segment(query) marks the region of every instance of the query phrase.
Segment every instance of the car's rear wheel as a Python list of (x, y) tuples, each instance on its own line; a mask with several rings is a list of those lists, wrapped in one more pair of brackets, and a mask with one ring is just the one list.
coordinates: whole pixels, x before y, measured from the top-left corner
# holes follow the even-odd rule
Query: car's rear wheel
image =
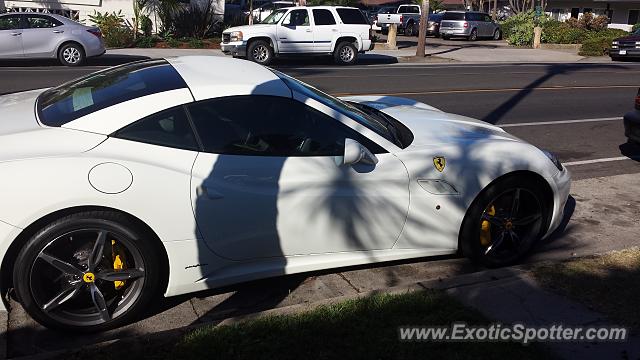
[(514, 263), (527, 253), (535, 242), (543, 236), (548, 224), (549, 206), (545, 203), (543, 191), (538, 183), (526, 177), (520, 176), (510, 176), (496, 182), (482, 192), (471, 205), (463, 222), (460, 235), (460, 244), (463, 254), (475, 262), (490, 267), (506, 266)]
[(416, 36), (416, 28), (414, 23), (413, 22), (409, 22), (411, 23), (408, 23), (404, 31), (406, 36)]
[(67, 66), (79, 66), (83, 64), (86, 60), (86, 56), (84, 50), (81, 45), (74, 43), (68, 43), (61, 47), (58, 54), (58, 58), (61, 64)]
[(261, 40), (257, 40), (252, 42), (251, 42), (248, 48), (248, 52), (247, 56), (249, 60), (258, 63), (262, 65), (268, 65), (272, 62), (274, 57), (274, 53), (273, 49), (267, 41)]
[(337, 64), (342, 65), (352, 65), (357, 61), (357, 57), (358, 53), (356, 48), (353, 43), (345, 41), (338, 44), (335, 49), (334, 54), (334, 60)]
[(494, 33), (493, 39), (496, 40), (500, 40), (502, 36), (501, 33), (502, 32), (498, 29), (496, 29)]
[(471, 41), (476, 41), (478, 37), (477, 31), (478, 30), (474, 28), (471, 32), (471, 33), (468, 38), (470, 42)]
[(442, 34), (441, 36), (443, 40), (449, 40), (450, 38), (450, 36)]
[(150, 237), (124, 215), (108, 211), (94, 211), (74, 214), (53, 222), (36, 233), (19, 253), (14, 267), (13, 280), (17, 298), (24, 308), (35, 320), (48, 327), (76, 331), (101, 331), (117, 327), (136, 319), (144, 312), (160, 290), (162, 282), (162, 254)]

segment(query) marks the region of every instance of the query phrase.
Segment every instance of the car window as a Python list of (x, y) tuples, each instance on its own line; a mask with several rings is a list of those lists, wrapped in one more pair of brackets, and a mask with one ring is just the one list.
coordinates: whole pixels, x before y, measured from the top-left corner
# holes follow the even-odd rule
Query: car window
[(394, 8), (383, 8), (378, 11), (378, 14), (394, 14), (396, 13), (396, 9)]
[(277, 10), (273, 12), (262, 21), (261, 23), (266, 24), (274, 24), (278, 23), (283, 16), (287, 13), (287, 9), (283, 9), (281, 10)]
[(290, 26), (309, 26), (310, 24), (309, 19), (309, 15), (307, 10), (294, 10), (287, 14), (282, 24)]
[(359, 9), (343, 8), (337, 8), (336, 10), (343, 24), (363, 24), (368, 25), (369, 23), (364, 15)]
[(10, 30), (19, 29), (21, 28), (20, 23), (20, 16), (16, 15), (11, 15), (7, 16), (4, 16), (0, 17), (0, 30)]
[(398, 13), (415, 13), (415, 14), (419, 13), (419, 7), (415, 6), (400, 6), (398, 10)]
[(457, 12), (445, 12), (442, 20), (465, 20), (465, 13)]
[(48, 90), (43, 93), (38, 97), (37, 104), (39, 119), (44, 125), (58, 127), (88, 114), (125, 101), (156, 93), (187, 87), (185, 82), (173, 67), (165, 60), (148, 60), (115, 67), (101, 71)]
[(203, 101), (188, 106), (189, 113), (206, 152), (234, 155), (271, 156), (343, 156), (345, 138), (351, 138), (367, 146), (371, 146), (371, 151), (380, 148), (361, 135), (334, 119), (298, 101), (289, 98), (268, 96), (234, 96)]
[(484, 17), (484, 21), (487, 22), (492, 22), (492, 20), (490, 16), (485, 14), (482, 16)]
[(37, 16), (27, 15), (26, 20), (29, 28), (52, 28), (63, 24), (59, 21), (47, 16)]
[(337, 23), (336, 22), (333, 15), (330, 10), (324, 9), (314, 9), (313, 11), (314, 23), (319, 26), (322, 25), (334, 25)]
[(183, 107), (179, 106), (174, 108), (163, 111), (145, 118), (127, 126), (113, 134), (112, 136), (117, 138), (145, 143), (181, 149), (197, 151), (199, 150), (194, 134)]

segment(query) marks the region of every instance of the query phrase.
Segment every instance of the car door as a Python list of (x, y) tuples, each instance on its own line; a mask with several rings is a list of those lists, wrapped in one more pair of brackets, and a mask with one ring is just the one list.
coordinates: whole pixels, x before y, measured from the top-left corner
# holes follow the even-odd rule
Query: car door
[(494, 26), (494, 25), (490, 16), (486, 14), (481, 14), (484, 30), (484, 34), (483, 36), (489, 37), (493, 36)]
[[(188, 106), (189, 112), (205, 151), (197, 156), (192, 172), (192, 202), (198, 229), (211, 250), (223, 257), (235, 260), (369, 250), (391, 249), (403, 228), (409, 205), (408, 174), (401, 161), (341, 122), (301, 102), (289, 98), (251, 95), (213, 99)], [(349, 166), (339, 164), (347, 138), (355, 139), (377, 154), (379, 162), (374, 165), (357, 164)]]
[(0, 17), (0, 58), (19, 58), (24, 56), (22, 44), (22, 39), (23, 27), (21, 21), (21, 15), (5, 15)]
[(313, 9), (312, 12), (314, 24), (314, 52), (330, 52), (331, 50), (333, 40), (336, 38), (339, 30), (333, 13), (328, 9)]
[(283, 17), (283, 19), (277, 27), (278, 47), (280, 53), (298, 53), (313, 52), (313, 28), (310, 23), (310, 17), (307, 9), (293, 9)]
[(34, 14), (24, 15), (27, 26), (24, 30), (22, 36), (24, 53), (25, 57), (46, 57), (55, 56), (56, 47), (63, 39), (65, 28), (61, 22), (47, 15)]

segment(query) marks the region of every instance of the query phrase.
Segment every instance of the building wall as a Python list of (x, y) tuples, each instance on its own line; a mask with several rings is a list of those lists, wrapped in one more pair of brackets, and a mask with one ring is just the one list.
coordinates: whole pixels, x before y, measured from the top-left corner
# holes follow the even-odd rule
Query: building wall
[(557, 20), (564, 21), (572, 16), (572, 10), (574, 15), (582, 16), (587, 10), (591, 9), (591, 12), (596, 15), (607, 15), (606, 9), (608, 4), (611, 11), (611, 22), (609, 27), (614, 28), (620, 28), (629, 31), (633, 24), (628, 24), (629, 10), (640, 9), (640, 1), (611, 2), (599, 1), (575, 1), (553, 0), (548, 0), (546, 8), (546, 13)]

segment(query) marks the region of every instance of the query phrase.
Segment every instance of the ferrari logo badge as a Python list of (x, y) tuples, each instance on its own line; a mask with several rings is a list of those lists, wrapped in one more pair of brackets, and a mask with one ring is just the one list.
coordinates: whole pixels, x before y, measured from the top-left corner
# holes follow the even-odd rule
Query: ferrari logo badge
[(443, 172), (444, 169), (446, 165), (446, 161), (445, 157), (441, 156), (437, 156), (433, 158), (433, 162), (435, 167), (439, 172)]
[(93, 283), (95, 280), (95, 275), (93, 273), (89, 272), (88, 272), (83, 275), (83, 280), (87, 283)]

